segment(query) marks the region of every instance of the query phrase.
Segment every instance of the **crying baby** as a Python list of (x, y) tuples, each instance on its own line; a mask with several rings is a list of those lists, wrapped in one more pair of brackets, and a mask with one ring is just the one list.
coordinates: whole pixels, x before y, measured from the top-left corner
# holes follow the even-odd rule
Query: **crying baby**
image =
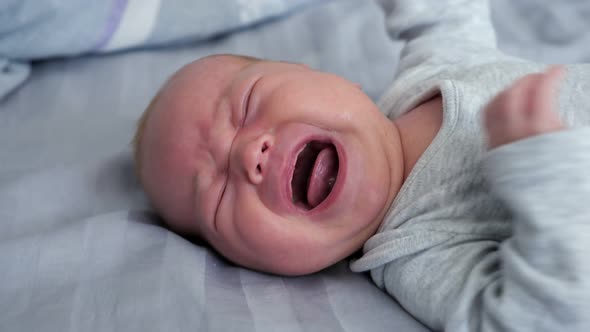
[(317, 71), (300, 64), (260, 60), (244, 56), (215, 55), (200, 59), (183, 67), (168, 80), (143, 115), (135, 138), (137, 170), (142, 184), (152, 204), (174, 232), (203, 239), (225, 257), (243, 266), (269, 272), (291, 275), (315, 272), (354, 253), (375, 232), (402, 183), (408, 159), (404, 158), (398, 129), (355, 84), (335, 75)]

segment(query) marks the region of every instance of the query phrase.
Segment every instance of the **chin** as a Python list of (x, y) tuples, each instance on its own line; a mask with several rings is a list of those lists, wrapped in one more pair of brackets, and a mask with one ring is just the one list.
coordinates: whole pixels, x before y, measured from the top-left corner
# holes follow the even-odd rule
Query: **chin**
[(322, 270), (337, 263), (339, 260), (330, 261), (324, 262), (319, 262), (299, 261), (291, 260), (274, 264), (266, 268), (260, 269), (264, 272), (285, 276), (300, 276), (312, 274)]

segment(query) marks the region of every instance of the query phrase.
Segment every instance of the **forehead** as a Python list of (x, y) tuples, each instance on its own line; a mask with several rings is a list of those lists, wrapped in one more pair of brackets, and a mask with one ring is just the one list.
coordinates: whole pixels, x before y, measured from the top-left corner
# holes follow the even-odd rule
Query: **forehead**
[(162, 89), (163, 95), (170, 95), (171, 99), (185, 98), (193, 96), (208, 95), (212, 92), (223, 90), (235, 77), (239, 72), (251, 62), (245, 58), (230, 56), (216, 56), (214, 57), (209, 57), (198, 60), (183, 67), (172, 76)]
[(202, 59), (187, 65), (174, 74), (162, 89), (160, 98), (155, 106), (154, 122), (158, 123), (167, 122), (188, 116), (206, 119), (213, 115), (214, 106), (218, 103), (220, 97), (243, 68), (251, 62), (241, 57), (227, 56), (216, 56)]

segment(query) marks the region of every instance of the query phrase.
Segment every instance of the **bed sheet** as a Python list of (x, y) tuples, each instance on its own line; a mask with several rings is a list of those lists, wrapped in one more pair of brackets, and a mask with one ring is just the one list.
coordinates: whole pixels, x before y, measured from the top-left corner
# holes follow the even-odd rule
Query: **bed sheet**
[[(375, 287), (365, 275), (351, 274), (345, 261), (313, 275), (296, 278), (277, 277), (236, 267), (209, 250), (165, 230), (157, 217), (151, 212), (134, 176), (129, 145), (137, 118), (159, 86), (177, 68), (201, 56), (216, 53), (236, 53), (306, 63), (313, 67), (338, 74), (358, 83), (375, 100), (393, 78), (401, 43), (389, 41), (383, 28), (383, 16), (372, 1), (336, 0), (307, 8), (296, 14), (195, 44), (105, 55), (40, 61), (35, 63), (29, 80), (0, 103), (0, 331), (296, 331), (427, 331), (393, 300)], [(492, 6), (500, 47), (510, 53), (545, 62), (582, 62), (590, 60), (590, 2), (584, 1), (494, 0)]]
[(77, 56), (96, 53), (105, 53), (158, 46), (168, 46), (189, 41), (196, 42), (240, 30), (244, 28), (293, 13), (308, 5), (317, 4), (325, 0), (256, 0), (252, 1), (236, 0), (213, 1), (209, 0), (113, 0), (103, 1), (81, 0), (2, 0), (0, 4), (0, 99), (26, 81), (31, 69), (31, 61), (60, 56)]

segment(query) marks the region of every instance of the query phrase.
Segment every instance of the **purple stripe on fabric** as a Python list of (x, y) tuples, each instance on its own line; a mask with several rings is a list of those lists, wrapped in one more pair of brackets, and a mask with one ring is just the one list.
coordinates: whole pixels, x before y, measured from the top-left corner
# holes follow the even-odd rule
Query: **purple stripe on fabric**
[(103, 32), (92, 50), (99, 50), (105, 47), (111, 39), (118, 27), (121, 21), (123, 14), (128, 3), (128, 0), (113, 0), (111, 12), (106, 22)]

